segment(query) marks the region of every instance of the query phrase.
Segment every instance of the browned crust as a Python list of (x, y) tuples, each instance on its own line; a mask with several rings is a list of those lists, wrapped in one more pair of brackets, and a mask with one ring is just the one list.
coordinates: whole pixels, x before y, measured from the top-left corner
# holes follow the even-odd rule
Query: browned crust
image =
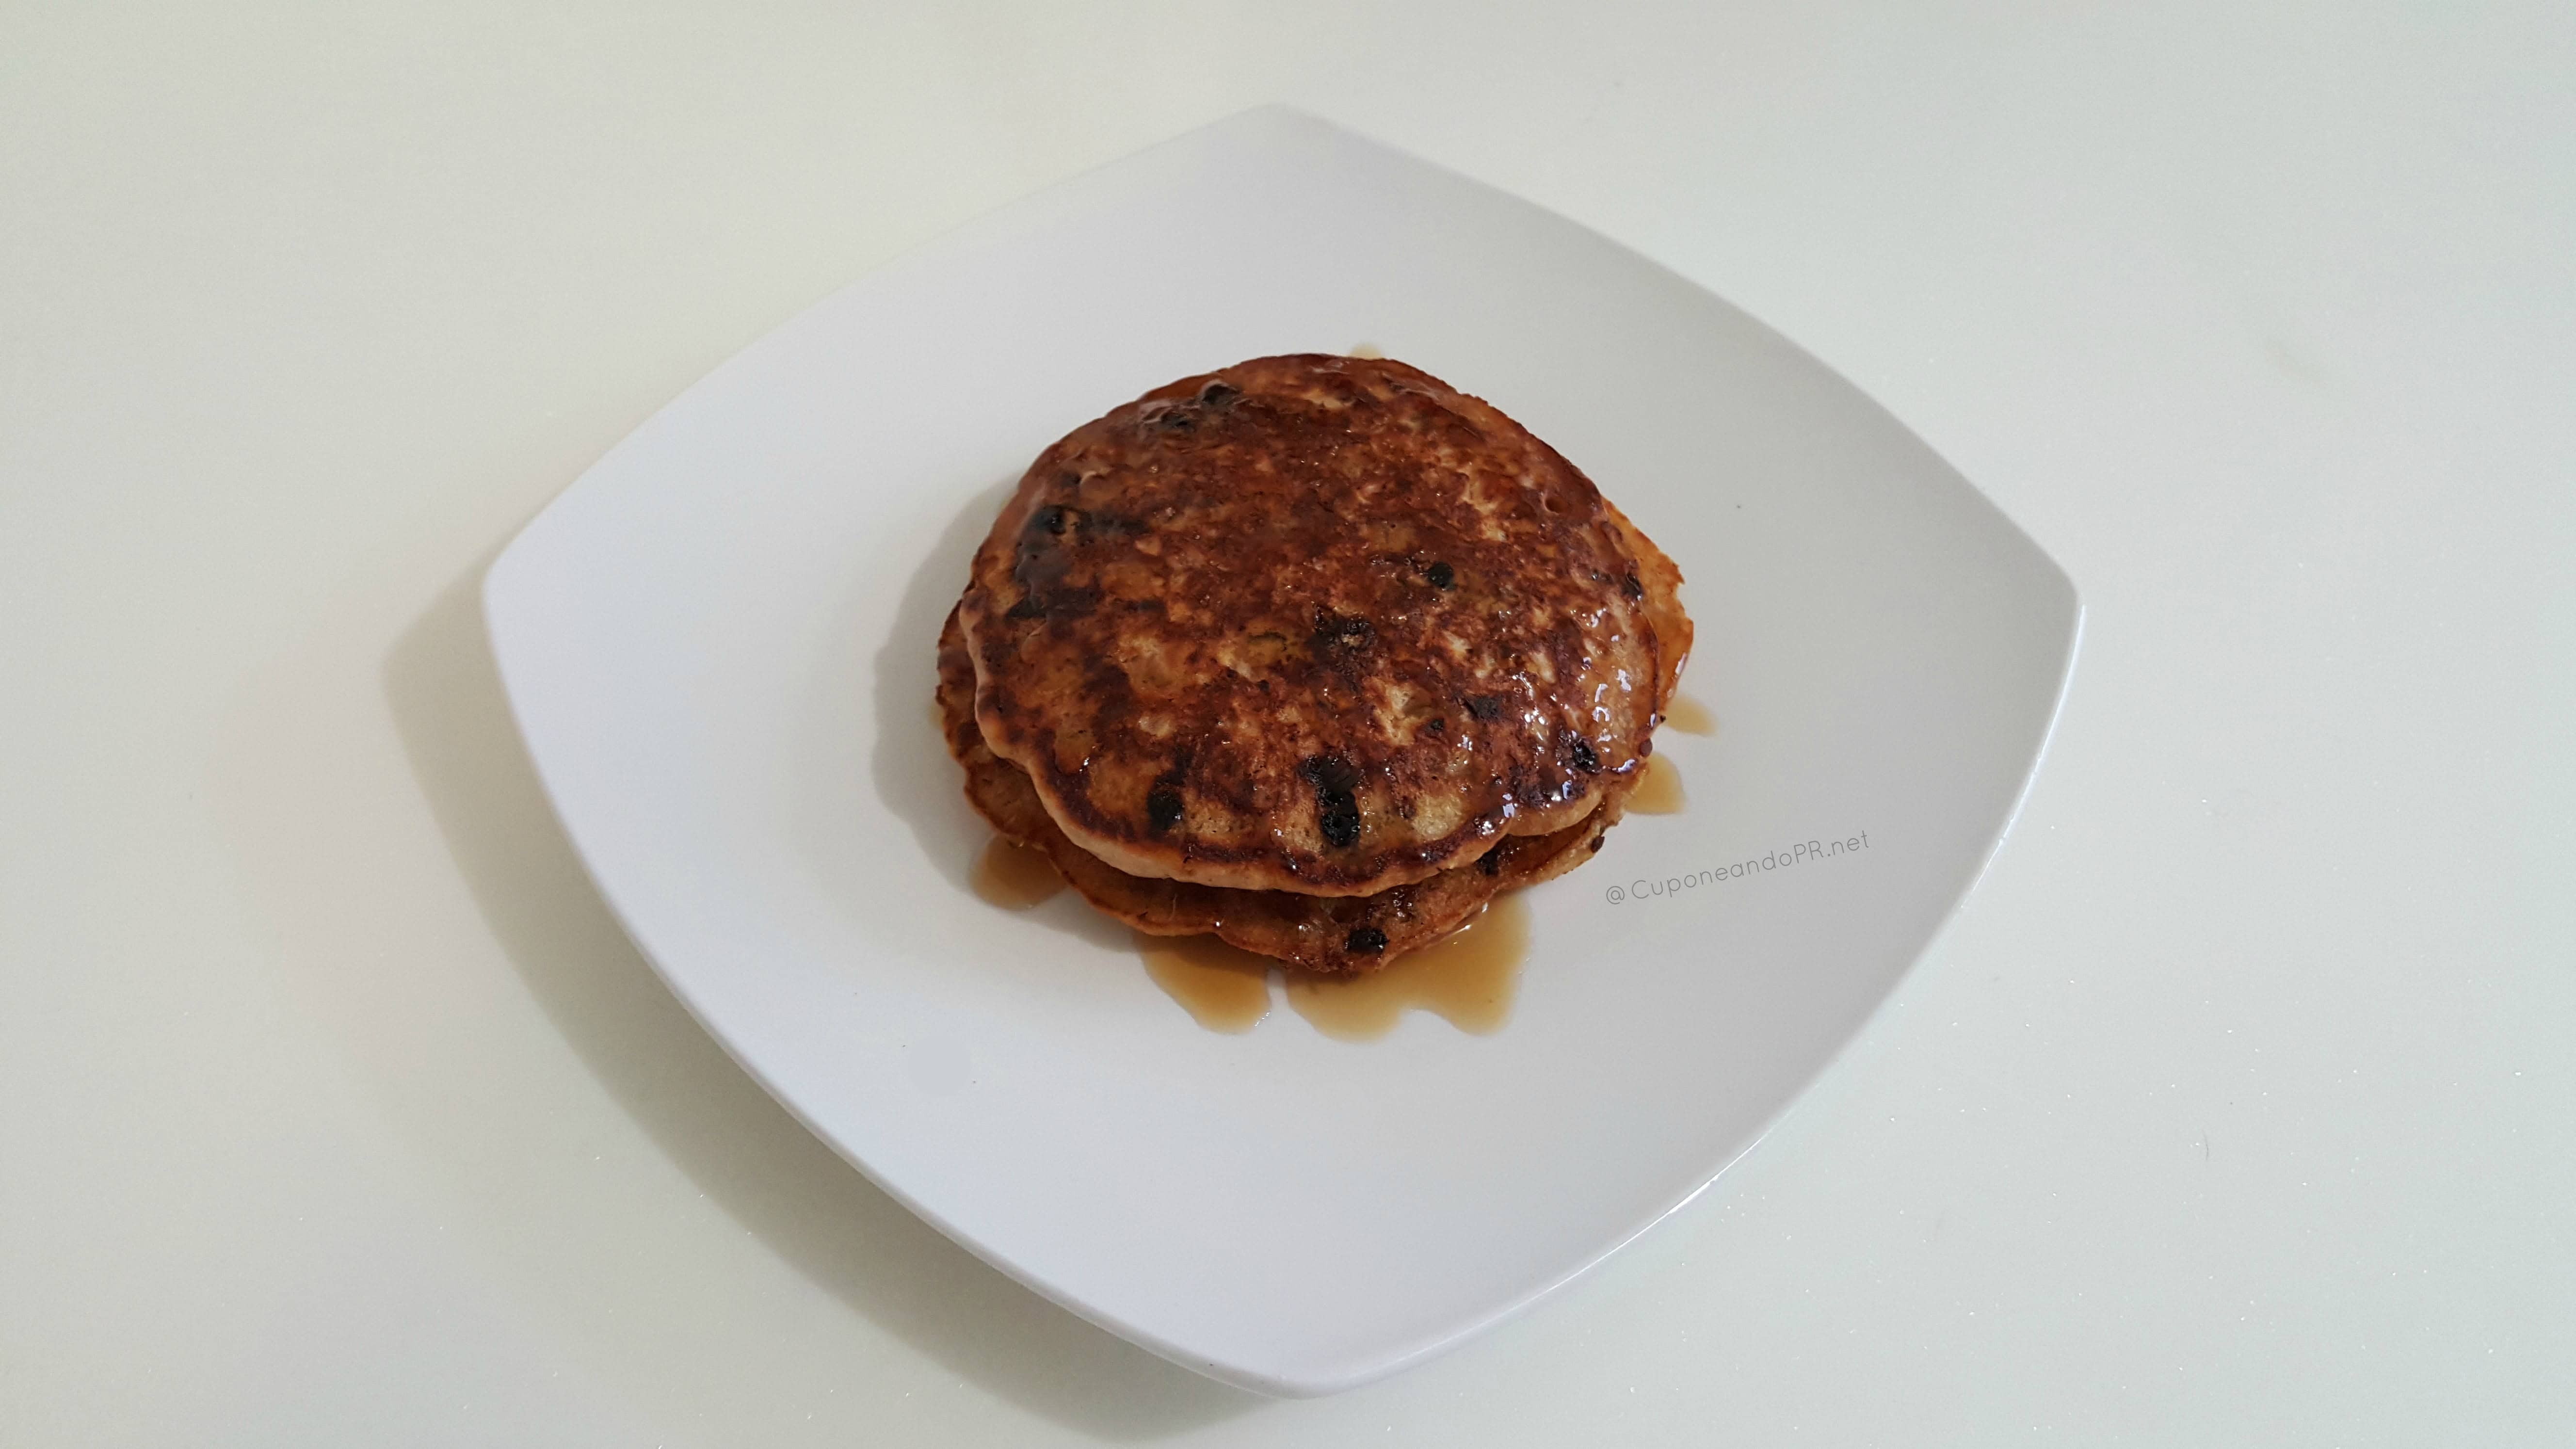
[(1679, 682), (1695, 640), (1695, 627), (1681, 603), (1679, 592), (1684, 581), (1679, 567), (1620, 511), (1605, 500), (1606, 514), (1639, 564), (1639, 576), (1645, 592), (1644, 611), (1656, 637), (1659, 675), (1655, 718), (1658, 725), (1678, 690)]
[(979, 552), (959, 611), (982, 741), (1027, 780), (1038, 808), (1084, 853), (1127, 877), (1362, 900), (1463, 867), (1517, 835), (1553, 838), (1594, 815), (1640, 771), (1677, 661), (1662, 660), (1643, 575), (1671, 569), (1564, 459), (1494, 408), (1402, 363), (1310, 355), (1256, 360), (1162, 387), (1071, 434), (1038, 457)]
[(974, 673), (955, 610), (941, 634), (937, 699), (950, 752), (965, 770), (965, 796), (1005, 839), (1043, 852), (1067, 881), (1095, 907), (1152, 935), (1214, 934), (1240, 948), (1319, 974), (1370, 971), (1469, 922), (1495, 894), (1550, 878), (1589, 859), (1621, 812), (1629, 782), (1617, 782), (1588, 817), (1546, 836), (1514, 836), (1476, 862), (1367, 896), (1318, 896), (1277, 891), (1232, 889), (1127, 874), (1085, 852), (1065, 835), (1041, 804), (1026, 774), (990, 751), (973, 713)]

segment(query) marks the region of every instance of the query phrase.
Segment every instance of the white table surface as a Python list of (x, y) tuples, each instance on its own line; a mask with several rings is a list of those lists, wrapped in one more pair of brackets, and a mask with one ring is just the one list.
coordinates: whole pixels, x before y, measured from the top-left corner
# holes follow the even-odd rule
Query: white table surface
[[(0, 1437), (9, 1444), (2542, 1444), (2576, 1437), (2576, 163), (2576, 12), (2562, 5), (2096, 7), (1932, 6), (1116, 7), (519, 7), (10, 6), (0, 18)], [(1801, 341), (1925, 435), (2069, 567), (2091, 611), (2073, 693), (2022, 822), (1945, 938), (1788, 1123), (1719, 1187), (1575, 1288), (1447, 1359), (1335, 1400), (1269, 1403), (1193, 1378), (1044, 1304), (920, 1225), (793, 1124), (694, 1027), (617, 933), (571, 859), (504, 720), (470, 591), (483, 561), (581, 467), (708, 367), (841, 282), (1013, 195), (1244, 106), (1284, 99), (1552, 206), (1668, 262)]]

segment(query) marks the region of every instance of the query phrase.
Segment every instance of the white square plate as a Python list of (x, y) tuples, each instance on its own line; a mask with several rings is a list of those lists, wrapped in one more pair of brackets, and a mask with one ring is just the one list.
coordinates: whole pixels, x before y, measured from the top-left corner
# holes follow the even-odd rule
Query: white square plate
[[(2066, 575), (1919, 440), (1823, 365), (1692, 284), (1556, 215), (1296, 113), (1240, 115), (1021, 201), (848, 288), (773, 332), (662, 410), (551, 504), (491, 568), (485, 598), (495, 651), (534, 764), (602, 893), (680, 998), (766, 1088), (882, 1187), (1003, 1271), (1104, 1327), (1212, 1376), (1274, 1394), (1331, 1393), (1423, 1360), (1534, 1301), (1677, 1207), (1745, 1150), (1864, 1023), (1979, 874), (2035, 768), (2071, 666), (2081, 611)], [(1579, 464), (1684, 567), (1700, 642), (1685, 686), (1723, 721), (1717, 737), (1662, 736), (1694, 799), (1681, 815), (1629, 818), (1593, 864), (1532, 894), (1532, 946), (1513, 1019), (1488, 1037), (1419, 1014), (1371, 1044), (1328, 1039), (1284, 1010), (1244, 1037), (1201, 1030), (1143, 972), (1129, 937), (1067, 895), (1024, 915), (983, 904), (967, 882), (984, 839), (930, 719), (934, 637), (1006, 485), (1054, 437), (1157, 384), (1258, 354), (1346, 350), (1366, 341), (1493, 401)], [(1795, 846), (1867, 834), (1867, 849), (1816, 860)]]

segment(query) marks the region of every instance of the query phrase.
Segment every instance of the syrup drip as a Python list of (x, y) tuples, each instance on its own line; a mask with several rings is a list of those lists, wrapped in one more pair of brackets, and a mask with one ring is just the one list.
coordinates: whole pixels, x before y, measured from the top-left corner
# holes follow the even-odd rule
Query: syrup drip
[(1643, 777), (1629, 798), (1626, 807), (1629, 812), (1648, 815), (1678, 813), (1684, 809), (1687, 799), (1679, 769), (1665, 755), (1649, 756)]
[(1408, 1008), (1433, 1011), (1462, 1031), (1482, 1036), (1498, 1030), (1510, 1015), (1528, 944), (1528, 911), (1521, 896), (1514, 894), (1496, 899), (1478, 919), (1435, 944), (1408, 953), (1381, 970), (1357, 976), (1286, 975), (1288, 1004), (1324, 1035), (1350, 1041), (1374, 1040), (1390, 1032)]
[(1233, 1035), (1247, 1032), (1268, 1015), (1273, 1003), (1268, 980), (1273, 963), (1269, 959), (1236, 948), (1213, 936), (1158, 937), (1139, 935), (1140, 949), (1149, 977), (1204, 1028)]
[(1715, 735), (1718, 729), (1717, 719), (1705, 704), (1689, 696), (1676, 696), (1669, 704), (1664, 721), (1666, 726), (1684, 733), (1699, 735)]
[(974, 892), (988, 903), (1010, 910), (1026, 910), (1043, 902), (1064, 889), (1065, 881), (1044, 854), (996, 837), (987, 845), (972, 875)]

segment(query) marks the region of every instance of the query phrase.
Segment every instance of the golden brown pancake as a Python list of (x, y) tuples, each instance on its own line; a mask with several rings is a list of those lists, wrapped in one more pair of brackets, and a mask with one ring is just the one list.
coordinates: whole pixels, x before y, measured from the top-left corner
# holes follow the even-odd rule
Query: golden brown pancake
[[(1345, 898), (1392, 942), (1417, 919), (1436, 935), (1484, 900), (1446, 882), (1508, 841), (1596, 840), (1641, 768), (1689, 636), (1671, 592), (1679, 576), (1565, 459), (1496, 409), (1398, 361), (1306, 355), (1258, 359), (1160, 388), (1073, 432), (1037, 458), (978, 553), (957, 617), (973, 673), (976, 738), (1015, 773), (1072, 852), (1122, 880), (1158, 878), (1174, 903), (1191, 887), (1294, 895), (1279, 917), (1287, 936), (1330, 935), (1314, 897)], [(1085, 885), (1079, 864), (1064, 867), (1085, 894), (1127, 920), (1240, 919), (1234, 908), (1159, 906)], [(1349, 954), (1238, 943), (1326, 970)]]
[(1630, 782), (1615, 781), (1591, 815), (1544, 836), (1512, 836), (1473, 863), (1368, 896), (1325, 896), (1219, 887), (1125, 874), (1077, 847), (1043, 808), (1026, 774), (988, 749), (973, 712), (974, 672), (955, 610), (940, 636), (938, 700), (949, 748), (966, 772), (966, 797), (1005, 839), (1042, 852), (1093, 906), (1152, 935), (1215, 934), (1231, 944), (1313, 972), (1342, 973), (1371, 969), (1468, 923), (1497, 893), (1546, 880), (1589, 858), (1620, 813)]

